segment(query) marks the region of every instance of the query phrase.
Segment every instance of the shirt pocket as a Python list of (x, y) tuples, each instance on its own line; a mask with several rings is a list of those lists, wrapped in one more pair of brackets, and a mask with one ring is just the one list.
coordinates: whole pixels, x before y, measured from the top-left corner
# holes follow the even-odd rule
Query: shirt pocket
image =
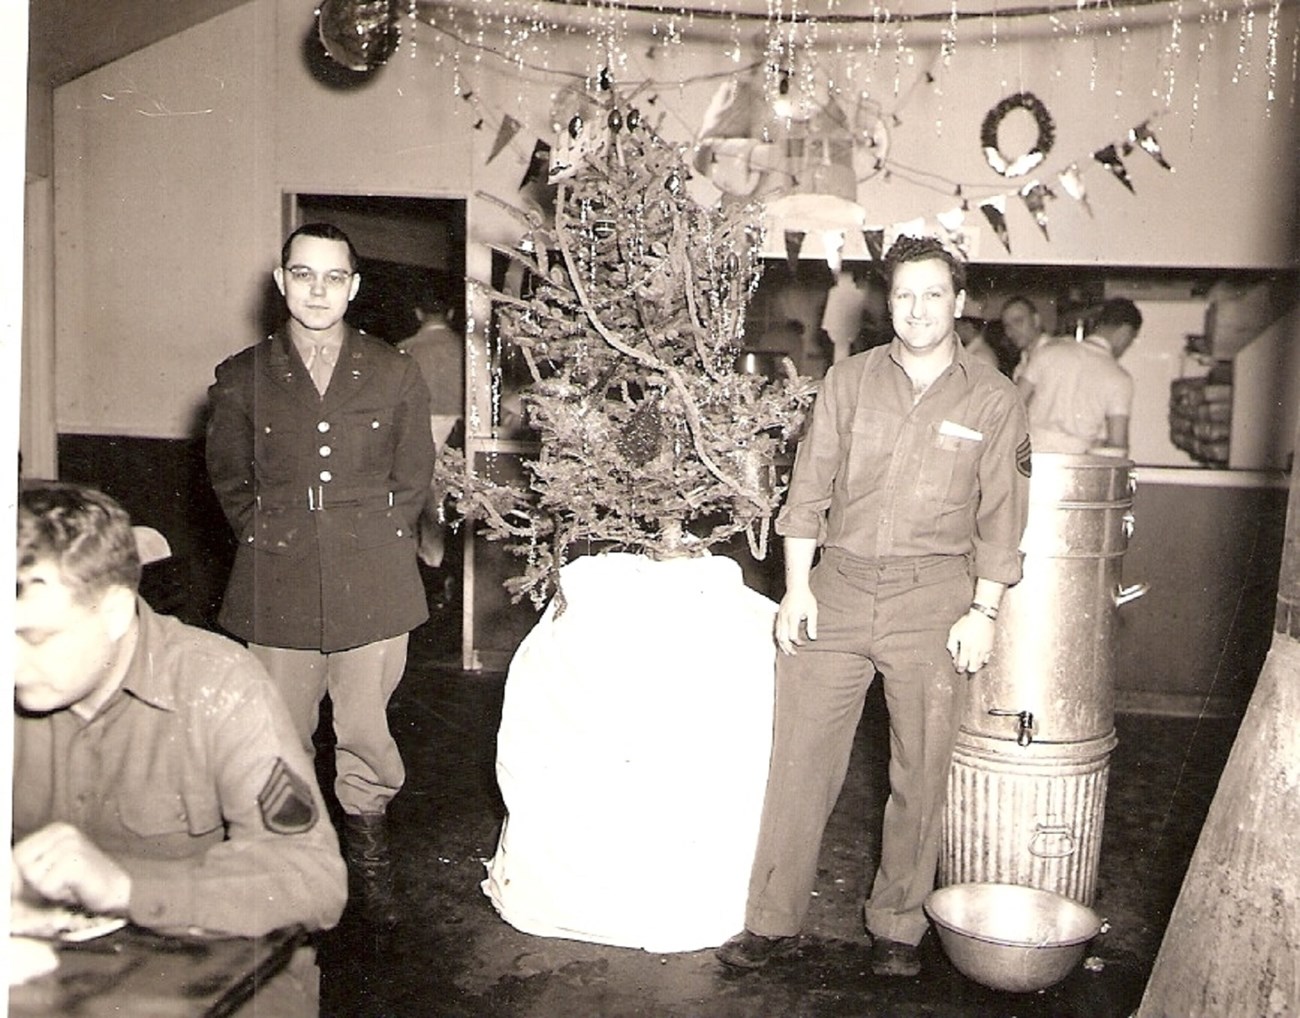
[(212, 833), (222, 825), (221, 811), (212, 794), (193, 789), (165, 789), (119, 800), (119, 813), (123, 826), (135, 836), (157, 842), (173, 837), (196, 837)]
[(292, 480), (297, 462), (297, 449), (290, 421), (271, 415), (269, 418), (257, 423), (254, 436), (254, 463), (259, 483), (263, 485)]
[(250, 542), (256, 551), (295, 558), (301, 556), (313, 547), (314, 533), (309, 513), (304, 510), (274, 507), (259, 510), (254, 513)]
[(343, 414), (340, 424), (341, 443), (347, 469), (361, 475), (377, 474), (385, 477), (389, 474), (396, 445), (396, 408), (386, 406), (351, 410)]
[(847, 440), (843, 443), (844, 457), (841, 467), (848, 491), (854, 495), (878, 489), (884, 483), (902, 422), (894, 415), (882, 411), (858, 408), (853, 415)]
[(929, 439), (922, 454), (918, 484), (918, 493), (922, 499), (951, 507), (960, 507), (968, 504), (976, 497), (978, 467), (984, 443), (979, 433), (959, 434), (948, 433), (937, 423), (931, 425)]
[(395, 543), (414, 540), (413, 529), (403, 525), (397, 515), (390, 510), (382, 513), (364, 512), (358, 513), (351, 523), (349, 536), (353, 547), (357, 550), (372, 549)]

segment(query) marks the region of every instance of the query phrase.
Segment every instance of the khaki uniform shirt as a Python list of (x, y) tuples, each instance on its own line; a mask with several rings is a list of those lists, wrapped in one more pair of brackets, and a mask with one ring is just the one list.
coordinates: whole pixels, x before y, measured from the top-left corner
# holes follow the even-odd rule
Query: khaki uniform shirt
[(896, 357), (897, 338), (890, 345), (873, 348), (836, 363), (827, 372), (814, 407), (810, 428), (799, 446), (789, 489), (775, 528), (782, 536), (812, 538), (862, 559), (931, 555), (970, 556), (974, 575), (1010, 585), (1021, 578), (1020, 542), (1027, 518), (1030, 450), (1026, 414), (1014, 385), (999, 372), (969, 356), (958, 344), (953, 362), (914, 403), (911, 381)]
[(346, 872), (311, 764), (267, 675), (251, 655), (235, 642), (158, 614), (138, 600), (139, 638), (123, 684), (89, 722), (66, 709), (46, 714), (15, 713), (13, 816), (15, 840), (57, 820), (73, 824), (128, 871), (133, 881), (128, 917), (139, 926), (175, 931), (203, 931), (252, 936), (299, 923), (312, 930), (336, 924), (346, 902)]

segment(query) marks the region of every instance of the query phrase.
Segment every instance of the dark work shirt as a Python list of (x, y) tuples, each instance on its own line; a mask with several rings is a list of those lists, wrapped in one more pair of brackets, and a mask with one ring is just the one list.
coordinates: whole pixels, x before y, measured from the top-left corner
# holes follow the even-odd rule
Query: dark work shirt
[(912, 383), (897, 358), (898, 339), (889, 345), (871, 349), (832, 365), (821, 385), (809, 430), (799, 446), (790, 486), (775, 528), (782, 536), (812, 539), (864, 559), (930, 555), (972, 556), (975, 575), (1009, 585), (1021, 577), (1020, 543), (1027, 517), (1029, 454), (1027, 417), (1015, 386), (997, 371), (967, 355), (958, 343), (953, 362), (914, 403)]

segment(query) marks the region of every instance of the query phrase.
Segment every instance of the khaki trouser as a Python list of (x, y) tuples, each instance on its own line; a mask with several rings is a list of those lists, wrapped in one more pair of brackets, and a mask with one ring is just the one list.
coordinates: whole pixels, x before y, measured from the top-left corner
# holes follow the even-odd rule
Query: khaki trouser
[(314, 650), (279, 648), (249, 643), (249, 650), (262, 662), (285, 701), (298, 733), (309, 753), (314, 756), (312, 739), (318, 722), (320, 705), (326, 691), (331, 697), (335, 738), (335, 794), (345, 813), (381, 813), (405, 781), (405, 770), (399, 751), (388, 727), (387, 706), (405, 670), (409, 633), (342, 651), (326, 653)]
[(882, 674), (890, 725), (890, 795), (885, 807), (880, 862), (864, 916), (871, 934), (915, 945), (928, 926), (922, 903), (933, 887), (938, 859), (948, 773), (969, 679), (955, 670), (946, 646), (950, 625), (968, 609), (973, 590), (967, 559), (946, 556), (861, 560), (829, 548), (813, 571), (811, 585), (818, 602), (818, 638), (789, 655), (778, 653), (773, 754), (749, 891), (746, 927), (757, 934), (781, 936), (799, 933), (809, 907), (824, 830), (842, 787), (865, 698), (877, 669)]

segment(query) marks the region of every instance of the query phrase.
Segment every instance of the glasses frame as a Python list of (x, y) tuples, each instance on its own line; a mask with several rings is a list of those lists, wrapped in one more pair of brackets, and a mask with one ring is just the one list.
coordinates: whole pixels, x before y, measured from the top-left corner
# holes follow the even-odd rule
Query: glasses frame
[(313, 287), (320, 283), (328, 290), (341, 290), (349, 284), (356, 273), (348, 270), (331, 269), (322, 274), (306, 266), (300, 265), (291, 265), (284, 268), (285, 276), (295, 284)]

